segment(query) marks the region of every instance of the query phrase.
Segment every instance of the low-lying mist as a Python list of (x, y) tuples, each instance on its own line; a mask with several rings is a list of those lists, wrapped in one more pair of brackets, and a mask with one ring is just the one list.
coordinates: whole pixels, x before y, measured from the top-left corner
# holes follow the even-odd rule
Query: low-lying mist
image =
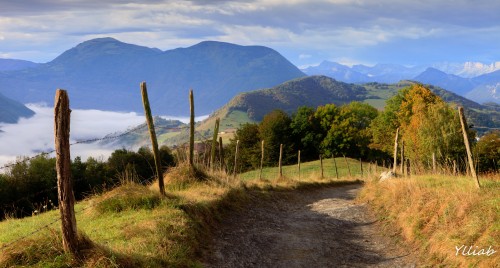
[[(54, 149), (54, 114), (53, 107), (49, 107), (41, 104), (28, 104), (27, 106), (35, 112), (34, 116), (30, 118), (22, 118), (15, 124), (0, 123), (0, 163), (0, 167), (14, 161), (20, 156), (33, 156), (40, 153), (50, 151)], [(145, 122), (145, 117), (134, 112), (118, 112), (95, 110), (72, 110), (71, 117), (70, 142), (100, 138), (112, 133), (122, 132), (134, 127)], [(81, 156), (84, 161), (90, 156), (98, 159), (102, 158), (106, 159), (114, 150), (122, 148), (103, 146), (97, 143), (71, 145), (71, 157)], [(166, 119), (170, 119), (179, 120), (186, 123), (190, 120), (186, 117), (182, 117), (160, 116)], [(208, 116), (202, 116), (195, 119), (202, 120)], [(50, 156), (54, 156), (53, 152)]]

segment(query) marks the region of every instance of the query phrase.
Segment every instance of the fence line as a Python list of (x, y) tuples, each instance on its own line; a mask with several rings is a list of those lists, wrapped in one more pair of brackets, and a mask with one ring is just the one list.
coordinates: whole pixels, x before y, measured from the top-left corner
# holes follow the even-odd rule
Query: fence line
[(60, 215), (58, 218), (52, 221), (33, 231), (27, 234), (12, 241), (5, 244), (0, 247), (0, 250), (3, 250), (12, 245), (31, 236), (60, 221), (61, 219)]

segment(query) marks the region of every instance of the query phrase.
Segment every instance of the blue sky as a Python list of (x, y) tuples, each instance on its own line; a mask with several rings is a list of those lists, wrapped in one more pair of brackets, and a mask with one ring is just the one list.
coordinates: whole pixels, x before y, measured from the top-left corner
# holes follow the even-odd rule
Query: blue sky
[(125, 42), (158, 48), (164, 50), (190, 46), (205, 40), (214, 40), (246, 45), (264, 45), (275, 49), (298, 66), (316, 64), (326, 59), (347, 64), (397, 63), (407, 65), (428, 64), (438, 62), (452, 62), (475, 61), (487, 63), (500, 60), (500, 1), (482, 0), (428, 0), (412, 1), (382, 0), (264, 0), (247, 1), (203, 0), (182, 1), (158, 0), (67, 0), (63, 1), (49, 0), (0, 0), (0, 58), (12, 58), (43, 62), (50, 61), (66, 50), (88, 39), (109, 36)]

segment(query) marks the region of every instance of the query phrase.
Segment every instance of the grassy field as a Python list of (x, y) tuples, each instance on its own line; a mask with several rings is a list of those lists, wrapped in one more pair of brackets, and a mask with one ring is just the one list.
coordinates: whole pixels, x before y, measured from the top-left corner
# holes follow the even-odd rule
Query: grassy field
[(197, 260), (218, 221), (225, 213), (229, 213), (252, 198), (265, 198), (275, 190), (283, 191), (297, 189), (303, 187), (319, 187), (340, 185), (357, 182), (347, 178), (342, 180), (318, 179), (317, 177), (303, 178), (299, 181), (292, 178), (261, 180), (248, 179), (244, 182), (222, 174), (193, 173), (183, 165), (170, 170), (165, 176), (167, 187), (167, 197), (161, 197), (156, 184), (145, 186), (130, 182), (124, 182), (116, 188), (104, 194), (93, 196), (77, 204), (75, 209), (82, 250), (80, 260), (75, 260), (63, 252), (61, 241), (59, 211), (55, 210), (24, 219), (9, 219), (0, 223), (0, 267), (26, 266), (41, 267), (201, 267)]
[(498, 252), (490, 256), (462, 256), (463, 250), (457, 251), (456, 247), (470, 247), (478, 253), (482, 249), (487, 250), (490, 246), (496, 251), (500, 251), (500, 175), (480, 179), (483, 189), (476, 189), (472, 179), (464, 177), (437, 175), (414, 176), (410, 179), (398, 179), (385, 182), (370, 182), (365, 185), (359, 197), (361, 201), (367, 202), (372, 206), (389, 233), (401, 234), (404, 239), (418, 249), (422, 260), (422, 265), (426, 267), (499, 267), (500, 261), (500, 256)]
[[(352, 177), (361, 177), (361, 165), (359, 160), (348, 158), (339, 157), (334, 160), (333, 158), (325, 159), (323, 161), (323, 177), (329, 179), (336, 179), (337, 175), (335, 169), (335, 164), (336, 162), (338, 176), (339, 178)], [(301, 163), (300, 177), (299, 174), (298, 165), (283, 166), (282, 170), (283, 176), (293, 178), (296, 180), (301, 179), (308, 180), (321, 177), (321, 165), (319, 160), (303, 163)], [(265, 167), (262, 171), (262, 179), (272, 180), (279, 177), (279, 171), (278, 167)], [(381, 172), (383, 168), (363, 162), (363, 176), (374, 176), (376, 172)], [(255, 179), (259, 179), (260, 171), (258, 170), (254, 170), (238, 175), (242, 180), (246, 181)]]

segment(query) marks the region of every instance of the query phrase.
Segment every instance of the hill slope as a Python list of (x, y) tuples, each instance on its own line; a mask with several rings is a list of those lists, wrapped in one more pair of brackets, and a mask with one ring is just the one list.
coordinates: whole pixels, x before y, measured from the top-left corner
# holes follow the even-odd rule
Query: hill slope
[(31, 68), (38, 66), (39, 64), (32, 62), (23, 60), (11, 59), (0, 59), (0, 71), (7, 71), (20, 70), (24, 69)]
[(123, 43), (111, 38), (100, 38), (84, 42), (67, 51), (52, 61), (34, 68), (17, 71), (0, 73), (0, 92), (23, 102), (53, 102), (53, 96), (56, 88), (67, 88), (73, 108), (89, 108), (119, 111), (135, 111), (142, 112), (142, 106), (139, 85), (141, 81), (147, 81), (153, 114), (185, 115), (189, 114), (188, 91), (191, 87), (195, 90), (197, 114), (208, 114), (224, 104), (238, 93), (258, 88), (270, 87), (291, 79), (305, 75), (277, 52), (269, 48), (258, 46), (242, 46), (226, 43), (206, 41), (190, 47), (165, 51)]
[(16, 123), (20, 117), (31, 117), (35, 113), (22, 104), (6, 97), (0, 93), (0, 122), (7, 123)]

